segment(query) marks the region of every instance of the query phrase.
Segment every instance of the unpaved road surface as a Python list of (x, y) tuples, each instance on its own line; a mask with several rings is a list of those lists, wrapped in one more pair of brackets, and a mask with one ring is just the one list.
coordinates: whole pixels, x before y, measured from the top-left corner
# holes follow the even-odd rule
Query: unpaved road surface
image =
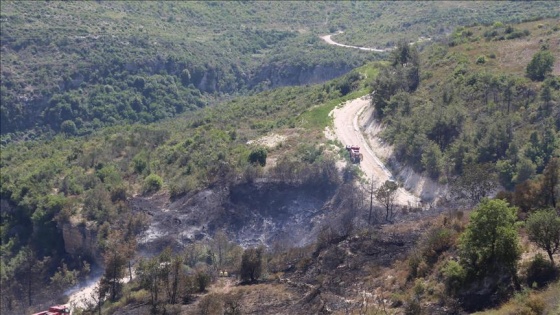
[[(376, 48), (364, 47), (349, 45), (344, 44), (336, 42), (332, 39), (332, 36), (343, 33), (344, 32), (340, 31), (339, 32), (335, 34), (326, 35), (319, 37), (323, 40), (328, 44), (336, 46), (350, 48), (357, 49), (365, 51), (382, 52), (387, 52), (392, 50), (395, 48), (390, 48), (382, 49)], [(411, 45), (431, 40), (431, 38), (425, 37), (420, 37), (417, 41), (408, 43)]]
[(330, 35), (326, 35), (321, 37), (326, 43), (337, 46), (351, 48), (367, 51), (382, 52), (389, 51), (386, 49), (379, 49), (375, 48), (363, 47), (348, 45), (343, 44), (333, 41), (331, 37), (336, 34), (332, 34)]
[[(378, 187), (388, 180), (394, 178), (389, 170), (378, 157), (363, 135), (359, 124), (360, 116), (369, 105), (370, 101), (368, 97), (362, 97), (347, 102), (333, 110), (329, 115), (332, 115), (334, 122), (334, 136), (344, 145), (356, 145), (360, 146), (360, 151), (363, 155), (363, 161), (359, 162), (359, 166), (369, 180), (373, 181), (374, 186)], [(420, 200), (417, 196), (400, 187), (397, 192), (396, 203), (402, 205), (413, 206), (417, 206)]]

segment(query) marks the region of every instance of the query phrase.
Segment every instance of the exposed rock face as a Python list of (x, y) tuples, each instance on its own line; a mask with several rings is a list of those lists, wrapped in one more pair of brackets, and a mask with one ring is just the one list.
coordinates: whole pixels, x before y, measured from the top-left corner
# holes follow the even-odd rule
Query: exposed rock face
[(85, 257), (90, 257), (98, 265), (102, 265), (102, 261), (97, 244), (97, 230), (81, 223), (69, 222), (64, 224), (61, 226), (65, 247), (65, 251), (72, 256), (76, 257), (80, 256)]

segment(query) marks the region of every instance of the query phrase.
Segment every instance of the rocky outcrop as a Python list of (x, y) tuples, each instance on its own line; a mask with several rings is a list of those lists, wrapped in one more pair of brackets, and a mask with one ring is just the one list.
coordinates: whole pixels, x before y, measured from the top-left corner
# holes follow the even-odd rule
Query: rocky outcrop
[(102, 259), (97, 244), (97, 230), (93, 227), (81, 222), (69, 222), (61, 224), (61, 228), (63, 236), (65, 252), (74, 257), (86, 257), (90, 258), (98, 265), (102, 265)]

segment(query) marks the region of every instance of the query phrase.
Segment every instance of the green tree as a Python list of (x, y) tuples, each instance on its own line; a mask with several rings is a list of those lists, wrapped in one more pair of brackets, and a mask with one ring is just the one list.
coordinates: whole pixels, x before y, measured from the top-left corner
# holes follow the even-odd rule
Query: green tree
[(430, 177), (436, 180), (439, 178), (441, 170), (443, 166), (442, 159), (442, 153), (439, 147), (435, 143), (430, 141), (428, 146), (422, 155), (422, 163), (427, 172)]
[(146, 151), (142, 151), (136, 155), (132, 160), (131, 165), (133, 169), (137, 174), (141, 174), (147, 169), (148, 165), (148, 154)]
[(475, 204), (484, 198), (488, 196), (490, 192), (496, 188), (497, 184), (497, 176), (495, 173), (493, 165), (489, 163), (484, 164), (473, 164), (465, 166), (463, 171), (463, 175), (456, 180), (452, 188), (453, 195), (458, 199), (465, 199)]
[(448, 294), (454, 295), (462, 288), (466, 277), (466, 273), (463, 267), (455, 261), (451, 260), (446, 263), (446, 265), (442, 268), (442, 272), (445, 277), (445, 287)]
[(150, 294), (150, 303), (153, 307), (159, 303), (160, 281), (160, 263), (156, 257), (149, 259), (140, 259), (137, 269), (138, 278), (140, 282), (141, 287), (147, 290)]
[(540, 81), (544, 80), (547, 74), (552, 72), (554, 61), (554, 57), (550, 51), (546, 50), (540, 50), (535, 54), (530, 62), (527, 66), (526, 71), (528, 77), (534, 81)]
[(109, 234), (105, 245), (104, 252), (105, 271), (103, 276), (100, 281), (101, 291), (103, 298), (107, 292), (109, 292), (111, 301), (116, 301), (122, 289), (121, 279), (125, 276), (125, 268), (127, 264), (127, 257), (129, 256), (127, 252), (129, 247), (122, 234), (119, 230), (114, 230)]
[(74, 122), (70, 120), (65, 120), (67, 121), (62, 122), (60, 126), (61, 131), (66, 134), (71, 135), (75, 135), (77, 132), (77, 128)]
[(560, 183), (560, 162), (558, 158), (551, 158), (544, 170), (543, 175), (541, 182), (541, 195), (542, 203), (546, 206), (552, 206), (553, 208), (557, 207), (558, 196), (557, 196)]
[(214, 258), (216, 265), (219, 269), (223, 268), (226, 263), (227, 258), (229, 251), (233, 248), (234, 244), (230, 242), (226, 234), (222, 229), (215, 234), (213, 238), (210, 242), (210, 249)]
[(211, 279), (207, 268), (201, 268), (203, 267), (199, 268), (197, 272), (196, 271), (195, 279), (199, 292), (204, 292), (210, 283)]
[(560, 247), (560, 218), (557, 214), (556, 211), (551, 209), (552, 210), (541, 210), (531, 214), (527, 220), (526, 226), (530, 240), (546, 251), (553, 265), (554, 265), (553, 255)]
[(540, 183), (536, 180), (527, 180), (515, 186), (513, 197), (513, 202), (515, 206), (519, 207), (520, 210), (524, 212), (528, 212), (536, 208), (541, 207), (541, 203), (540, 196), (542, 190)]
[(264, 167), (266, 164), (267, 154), (267, 150), (264, 148), (257, 148), (253, 150), (252, 151), (248, 157), (248, 161), (252, 164), (258, 164)]
[(481, 278), (494, 272), (506, 271), (515, 278), (516, 264), (520, 257), (520, 252), (518, 235), (514, 225), (516, 217), (516, 207), (510, 207), (506, 201), (497, 199), (491, 200), (484, 198), (471, 215), (470, 223), (465, 231), (459, 239), (459, 243), (461, 262), (469, 274), (477, 278)]

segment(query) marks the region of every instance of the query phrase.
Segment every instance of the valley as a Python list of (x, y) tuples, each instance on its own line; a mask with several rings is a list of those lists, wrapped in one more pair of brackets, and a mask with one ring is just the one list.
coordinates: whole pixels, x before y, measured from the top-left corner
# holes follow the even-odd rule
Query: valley
[(560, 310), (559, 294), (560, 178), (560, 39), (559, 8), (552, 2), (267, 2), (7, 2), (0, 11), (1, 35), (0, 286), (1, 314), (28, 314), (67, 302), (76, 314), (382, 314), (554, 314)]

